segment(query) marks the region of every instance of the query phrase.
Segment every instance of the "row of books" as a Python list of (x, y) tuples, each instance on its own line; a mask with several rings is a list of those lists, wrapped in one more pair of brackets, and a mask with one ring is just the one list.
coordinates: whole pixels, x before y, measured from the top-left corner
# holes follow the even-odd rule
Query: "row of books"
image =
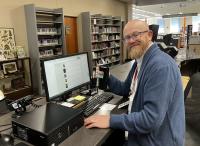
[(55, 45), (59, 44), (59, 43), (58, 39), (41, 39), (39, 40), (38, 41), (38, 45), (40, 46), (45, 45), (43, 46), (48, 45)]
[(105, 34), (101, 35), (94, 35), (92, 36), (92, 40), (93, 42), (100, 41), (109, 41), (112, 40), (110, 41), (115, 40), (119, 40), (120, 38), (120, 36), (118, 35), (112, 35), (114, 34), (110, 35), (106, 35)]
[(48, 28), (37, 28), (37, 32), (39, 35), (43, 35), (48, 34), (49, 35), (58, 34), (58, 32), (57, 28), (53, 27), (52, 28), (50, 27)]
[(56, 55), (62, 55), (62, 49), (60, 48), (56, 48), (54, 49), (41, 50), (39, 51), (40, 55), (39, 53), (40, 58), (53, 56)]
[(113, 42), (108, 42), (98, 43), (92, 44), (92, 51), (95, 50), (93, 51), (100, 49), (104, 49), (113, 48), (120, 47), (120, 43), (119, 42), (111, 41)]
[(115, 18), (114, 20), (112, 19), (91, 19), (91, 23), (94, 24), (120, 24), (121, 21), (119, 19), (118, 22)]
[(119, 60), (119, 56), (114, 56), (110, 57), (102, 58), (101, 59), (93, 61), (93, 66), (102, 65), (110, 64), (114, 62)]
[(102, 27), (96, 26), (92, 26), (92, 33), (120, 33), (120, 27), (104, 27), (106, 26)]
[(110, 50), (105, 50), (98, 52), (92, 52), (92, 58), (95, 59), (107, 56), (115, 55), (120, 53), (120, 50), (118, 49), (112, 49)]

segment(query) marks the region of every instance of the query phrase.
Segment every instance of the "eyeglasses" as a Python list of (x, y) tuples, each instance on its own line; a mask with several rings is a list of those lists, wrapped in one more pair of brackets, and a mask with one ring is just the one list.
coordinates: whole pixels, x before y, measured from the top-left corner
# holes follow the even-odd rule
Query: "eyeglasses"
[(140, 35), (144, 33), (148, 32), (148, 30), (140, 32), (135, 32), (130, 35), (125, 36), (123, 40), (123, 41), (127, 42), (126, 43), (130, 41), (130, 39), (135, 39)]

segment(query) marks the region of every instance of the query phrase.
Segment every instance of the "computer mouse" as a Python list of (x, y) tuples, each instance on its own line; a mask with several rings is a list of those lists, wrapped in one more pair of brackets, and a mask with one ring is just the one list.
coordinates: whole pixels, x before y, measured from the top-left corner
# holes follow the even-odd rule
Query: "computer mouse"
[(14, 146), (14, 140), (12, 136), (6, 134), (2, 134), (1, 136), (0, 134), (0, 146)]

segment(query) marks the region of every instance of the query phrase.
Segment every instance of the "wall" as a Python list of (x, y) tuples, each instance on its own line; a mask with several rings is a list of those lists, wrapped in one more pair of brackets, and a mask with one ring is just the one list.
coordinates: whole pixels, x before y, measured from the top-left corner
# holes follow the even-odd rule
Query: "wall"
[(86, 11), (90, 11), (92, 15), (93, 14), (97, 14), (98, 13), (106, 15), (121, 16), (123, 21), (124, 20), (126, 19), (126, 5), (125, 3), (114, 0), (6, 0), (6, 1), (0, 0), (1, 1), (2, 1), (0, 7), (0, 17), (1, 19), (0, 23), (0, 27), (10, 27), (14, 28), (15, 33), (16, 45), (20, 45), (25, 47), (26, 52), (28, 53), (27, 41), (26, 32), (25, 19), (23, 5), (28, 4), (34, 3), (37, 7), (52, 8), (58, 8), (62, 7), (64, 11), (64, 15), (69, 16), (77, 16), (82, 12)]

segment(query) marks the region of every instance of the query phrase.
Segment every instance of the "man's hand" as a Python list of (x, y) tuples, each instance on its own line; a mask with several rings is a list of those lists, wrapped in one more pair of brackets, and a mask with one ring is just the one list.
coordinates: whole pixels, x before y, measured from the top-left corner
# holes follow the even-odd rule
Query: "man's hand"
[(106, 115), (95, 115), (97, 116), (92, 116), (88, 118), (87, 117), (84, 121), (84, 124), (86, 128), (91, 128), (95, 127), (100, 128), (109, 128), (109, 126), (110, 116)]

